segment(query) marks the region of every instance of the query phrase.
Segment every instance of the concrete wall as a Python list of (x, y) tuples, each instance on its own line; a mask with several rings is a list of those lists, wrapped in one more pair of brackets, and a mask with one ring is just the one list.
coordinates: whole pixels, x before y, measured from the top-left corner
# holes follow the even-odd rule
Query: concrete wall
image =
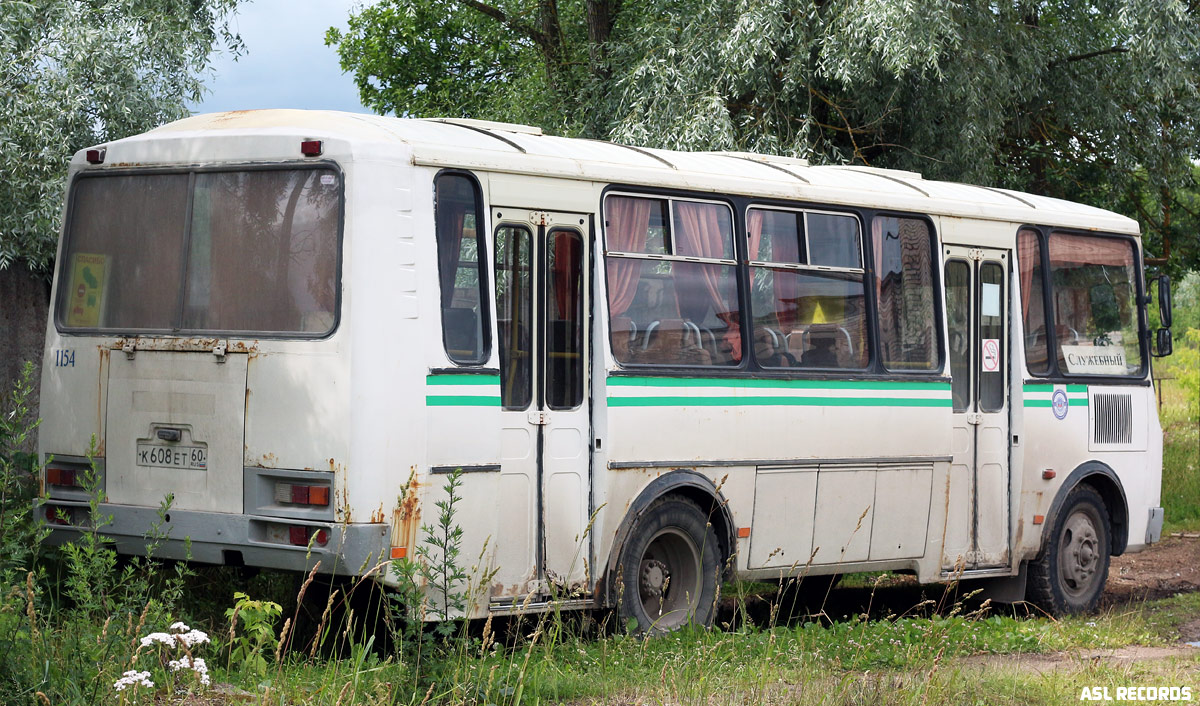
[(34, 392), (30, 407), (36, 412), (38, 387), (40, 383), (40, 365), (44, 343), (49, 301), (49, 280), (44, 276), (31, 273), (19, 263), (0, 271), (0, 387), (0, 397), (6, 398), (24, 362), (31, 361), (38, 367), (33, 378)]

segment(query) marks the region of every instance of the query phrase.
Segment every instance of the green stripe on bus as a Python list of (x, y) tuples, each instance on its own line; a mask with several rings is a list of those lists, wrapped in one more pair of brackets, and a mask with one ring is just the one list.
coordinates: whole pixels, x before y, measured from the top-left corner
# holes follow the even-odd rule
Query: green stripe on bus
[(793, 380), (719, 378), (633, 377), (617, 376), (607, 378), (607, 384), (616, 387), (735, 387), (758, 388), (799, 389), (847, 389), (870, 390), (916, 390), (949, 392), (951, 388), (949, 383), (937, 381), (927, 382), (867, 381)]
[[(1024, 400), (1024, 407), (1029, 408), (1049, 408), (1053, 406), (1052, 400)], [(1069, 402), (1069, 407), (1089, 407), (1087, 398), (1072, 398)]]
[[(1033, 392), (1053, 392), (1055, 386), (1052, 384), (1024, 384), (1024, 392), (1028, 393)], [(1065, 386), (1066, 392), (1083, 393), (1087, 392), (1088, 386), (1084, 384), (1069, 384)]]
[(951, 399), (874, 398), (773, 397), (702, 397), (657, 396), (653, 397), (608, 397), (609, 407), (689, 406), (865, 406), (888, 407), (952, 407)]
[(427, 395), (426, 400), (427, 406), (487, 406), (491, 407), (500, 406), (501, 402), (499, 396), (445, 396)]
[(426, 380), (428, 385), (440, 385), (444, 386), (453, 385), (460, 385), (464, 386), (473, 385), (493, 385), (497, 386), (501, 383), (498, 375), (488, 374), (457, 374), (455, 375), (429, 375)]

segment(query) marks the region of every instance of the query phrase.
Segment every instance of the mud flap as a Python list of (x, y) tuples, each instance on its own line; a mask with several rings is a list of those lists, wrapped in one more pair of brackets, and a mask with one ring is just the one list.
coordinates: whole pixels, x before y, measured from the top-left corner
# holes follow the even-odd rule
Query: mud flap
[(1013, 576), (981, 579), (964, 582), (963, 588), (970, 591), (982, 588), (982, 592), (978, 597), (982, 599), (989, 599), (993, 602), (1000, 603), (1017, 603), (1025, 600), (1026, 594), (1027, 572), (1027, 564), (1022, 561), (1018, 575)]

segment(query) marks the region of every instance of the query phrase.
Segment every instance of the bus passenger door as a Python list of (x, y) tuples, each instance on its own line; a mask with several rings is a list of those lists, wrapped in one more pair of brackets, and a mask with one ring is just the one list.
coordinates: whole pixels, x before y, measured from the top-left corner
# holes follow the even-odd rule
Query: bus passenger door
[[(494, 208), (497, 324), (503, 418), (502, 445), (502, 477), (513, 478), (497, 501), (501, 517), (496, 582), (515, 581), (545, 597), (567, 597), (575, 587), (583, 590), (589, 544), (586, 534), (590, 495), (589, 458), (590, 423), (587, 387), (589, 316), (588, 218), (583, 215), (501, 207)], [(514, 566), (504, 567), (506, 557)]]
[(1009, 259), (1005, 251), (945, 246), (945, 284), (953, 407), (952, 455), (942, 567), (947, 571), (980, 569), (1007, 566), (1010, 558), (1009, 393), (1007, 377), (1009, 348), (1008, 283)]

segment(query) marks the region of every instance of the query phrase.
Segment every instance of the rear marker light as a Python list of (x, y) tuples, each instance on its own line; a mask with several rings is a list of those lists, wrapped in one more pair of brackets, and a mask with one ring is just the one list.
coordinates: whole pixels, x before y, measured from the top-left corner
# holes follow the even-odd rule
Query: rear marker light
[(307, 546), (308, 542), (308, 528), (303, 526), (289, 526), (289, 542), (294, 545), (299, 546)]
[(48, 484), (56, 486), (69, 487), (79, 487), (75, 469), (52, 468), (48, 468), (46, 472), (46, 480)]
[(314, 534), (315, 540), (314, 540), (317, 545), (324, 546), (327, 544), (329, 537), (328, 532), (324, 529), (318, 529)]
[(90, 149), (86, 151), (86, 160), (91, 164), (100, 164), (104, 162), (106, 155), (106, 148), (99, 148), (97, 149)]
[(301, 151), (304, 156), (321, 156), (323, 152), (323, 143), (319, 140), (301, 141)]
[(404, 559), (407, 555), (407, 547), (392, 547), (391, 550), (390, 555), (392, 559)]
[(313, 486), (284, 483), (276, 483), (274, 497), (277, 503), (322, 506), (329, 506), (329, 486)]
[(46, 507), (46, 517), (47, 521), (53, 524), (68, 526), (72, 524), (70, 514), (70, 510), (66, 508), (51, 506)]

